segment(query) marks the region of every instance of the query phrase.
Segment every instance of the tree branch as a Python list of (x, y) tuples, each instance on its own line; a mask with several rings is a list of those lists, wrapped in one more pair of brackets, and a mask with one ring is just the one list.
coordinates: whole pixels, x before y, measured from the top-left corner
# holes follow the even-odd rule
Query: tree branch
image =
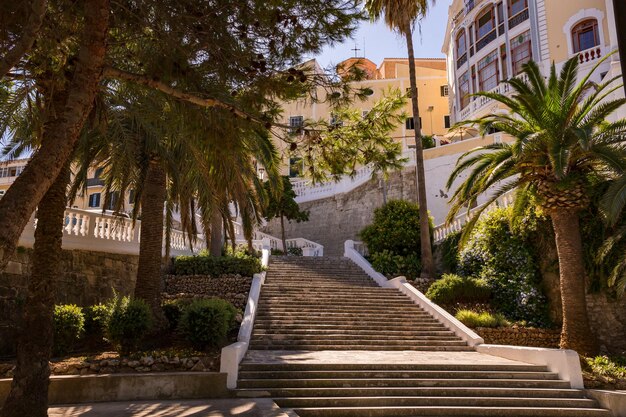
[(28, 52), (32, 47), (34, 41), (43, 21), (46, 12), (47, 0), (33, 0), (30, 6), (30, 11), (23, 33), (22, 38), (15, 44), (13, 48), (8, 51), (4, 57), (0, 57), (0, 77), (4, 76), (14, 67), (15, 67), (24, 54)]

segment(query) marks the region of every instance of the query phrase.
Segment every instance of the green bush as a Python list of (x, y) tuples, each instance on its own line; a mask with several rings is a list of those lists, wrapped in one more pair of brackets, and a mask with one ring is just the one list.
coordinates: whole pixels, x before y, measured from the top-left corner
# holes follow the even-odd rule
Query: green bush
[(298, 247), (289, 247), (287, 251), (288, 255), (297, 256), (303, 256), (303, 249)]
[(106, 331), (107, 323), (111, 313), (111, 306), (100, 303), (84, 308), (85, 326), (85, 335), (90, 338), (100, 340), (104, 337)]
[(442, 278), (434, 282), (429, 288), (425, 295), (434, 302), (440, 304), (451, 304), (459, 302), (485, 302), (489, 300), (492, 294), (490, 288), (485, 280), (468, 277), (462, 277), (458, 275), (450, 274), (444, 274)]
[(180, 320), (179, 328), (191, 344), (197, 349), (204, 349), (207, 347), (217, 347), (225, 341), (228, 333), (234, 325), (237, 311), (233, 305), (225, 300), (217, 298), (211, 299), (200, 299), (192, 301), (184, 310)]
[(137, 349), (140, 343), (152, 327), (152, 314), (149, 306), (142, 299), (131, 299), (127, 297), (113, 299), (112, 309), (107, 328), (107, 339), (112, 345), (122, 353), (128, 353)]
[(441, 255), (442, 264), (445, 271), (454, 273), (457, 272), (458, 266), (458, 260), (460, 248), (459, 247), (461, 232), (459, 231), (457, 232), (453, 232), (447, 235), (439, 244), (439, 248)]
[(385, 205), (375, 210), (373, 223), (365, 228), (360, 232), (360, 236), (368, 248), (370, 254), (381, 253), (386, 250), (396, 255), (405, 256), (413, 254), (420, 257), (420, 235), (419, 208), (417, 204), (401, 200), (391, 200)]
[(62, 355), (68, 353), (73, 349), (83, 333), (85, 320), (81, 307), (73, 305), (55, 305), (53, 320), (54, 328), (53, 350), (56, 355)]
[(174, 263), (174, 269), (173, 273), (176, 275), (206, 275), (214, 277), (218, 277), (225, 274), (237, 274), (250, 277), (257, 273), (262, 271), (261, 262), (259, 258), (243, 253), (237, 252), (235, 255), (218, 257), (208, 256), (180, 256), (175, 258)]
[(175, 330), (178, 326), (183, 312), (186, 307), (190, 304), (191, 300), (181, 299), (179, 300), (172, 300), (166, 301), (162, 304), (162, 308), (164, 315), (168, 322), (168, 326), (170, 330)]
[(457, 319), (467, 326), (472, 328), (483, 327), (487, 327), (492, 328), (509, 326), (510, 324), (502, 314), (492, 314), (488, 312), (477, 312), (470, 310), (459, 310), (456, 314)]
[(478, 277), (485, 280), (492, 291), (493, 297), (491, 303), (494, 309), (505, 315), (510, 320), (527, 322), (530, 326), (545, 327), (550, 325), (547, 300), (541, 286), (541, 278), (534, 246), (524, 237), (511, 228), (511, 208), (507, 209), (496, 209), (486, 214), (476, 225), (467, 243), (459, 255), (459, 266), (458, 271), (460, 275)]
[(372, 265), (375, 270), (387, 276), (398, 276), (403, 275), (412, 278), (419, 276), (421, 269), (421, 263), (419, 257), (415, 254), (410, 254), (405, 256), (397, 255), (385, 249), (384, 251), (372, 254), (371, 259)]
[(593, 374), (598, 375), (611, 380), (617, 380), (626, 378), (626, 358), (619, 356), (614, 357), (602, 356), (597, 356), (593, 358), (584, 358), (584, 365), (589, 368)]

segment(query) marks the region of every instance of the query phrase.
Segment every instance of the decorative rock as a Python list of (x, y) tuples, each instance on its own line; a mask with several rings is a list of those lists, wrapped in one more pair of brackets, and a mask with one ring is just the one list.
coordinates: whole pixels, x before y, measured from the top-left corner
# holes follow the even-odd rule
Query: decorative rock
[(153, 363), (154, 365), (154, 358), (153, 360), (152, 356), (145, 356), (140, 359), (140, 363), (145, 366), (151, 366)]

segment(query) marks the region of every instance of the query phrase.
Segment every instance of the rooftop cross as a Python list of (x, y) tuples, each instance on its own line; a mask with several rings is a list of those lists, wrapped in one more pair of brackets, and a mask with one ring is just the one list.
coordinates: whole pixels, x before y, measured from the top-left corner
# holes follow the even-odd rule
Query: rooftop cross
[(355, 55), (355, 58), (358, 57), (358, 51), (362, 50), (356, 46), (358, 45), (355, 42), (355, 47), (352, 49), (350, 50), (354, 51)]

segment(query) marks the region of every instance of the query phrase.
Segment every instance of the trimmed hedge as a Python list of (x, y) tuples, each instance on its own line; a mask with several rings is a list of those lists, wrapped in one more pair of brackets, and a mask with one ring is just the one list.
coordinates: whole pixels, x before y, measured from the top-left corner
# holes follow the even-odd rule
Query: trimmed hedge
[(84, 327), (85, 319), (81, 308), (72, 304), (70, 305), (56, 305), (54, 311), (53, 319), (54, 329), (54, 339), (53, 350), (56, 355), (62, 355), (68, 353), (75, 348), (76, 344), (81, 337), (84, 331)]
[(173, 275), (205, 275), (215, 277), (227, 274), (237, 274), (250, 277), (257, 273), (262, 271), (262, 267), (260, 259), (249, 255), (237, 254), (237, 256), (224, 256), (220, 257), (206, 256), (180, 256), (175, 258)]
[(117, 349), (122, 353), (127, 353), (136, 350), (147, 333), (151, 330), (153, 321), (151, 310), (145, 301), (138, 299), (132, 299), (128, 297), (124, 297), (115, 299), (112, 304), (112, 309), (107, 328), (107, 340)]
[(226, 340), (228, 333), (236, 323), (236, 318), (237, 310), (232, 304), (225, 300), (217, 298), (210, 299), (198, 299), (193, 301), (183, 309), (182, 316), (180, 317), (179, 328), (186, 338), (195, 348), (200, 350), (210, 347), (218, 347)]
[(463, 277), (453, 274), (444, 274), (442, 278), (434, 282), (429, 288), (425, 295), (434, 302), (438, 304), (451, 304), (459, 302), (487, 302), (491, 297), (491, 290), (485, 280), (468, 277)]

